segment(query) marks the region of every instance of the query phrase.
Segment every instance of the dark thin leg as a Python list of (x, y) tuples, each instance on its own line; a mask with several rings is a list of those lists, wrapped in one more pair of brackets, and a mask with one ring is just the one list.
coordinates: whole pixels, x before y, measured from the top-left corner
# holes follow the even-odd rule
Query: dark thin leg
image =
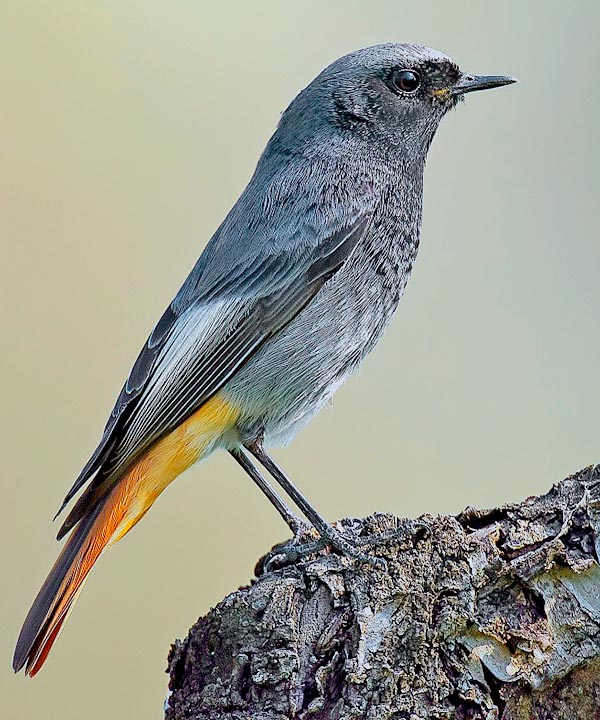
[(239, 449), (234, 449), (229, 451), (232, 456), (252, 479), (269, 500), (295, 535), (302, 529), (303, 524), (281, 499), (264, 478), (243, 450)]
[[(328, 523), (321, 516), (310, 504), (279, 467), (265, 451), (261, 444), (256, 443), (245, 447), (263, 466), (301, 510), (309, 521), (314, 525), (324, 541), (343, 553), (352, 557), (374, 564), (382, 564), (381, 560), (368, 556), (361, 552)], [(308, 552), (314, 550), (314, 543), (302, 548), (290, 549), (290, 556), (297, 556), (303, 552)]]
[(319, 532), (323, 534), (331, 527), (312, 506), (287, 477), (284, 473), (265, 451), (261, 445), (248, 445), (247, 449), (263, 466), (282, 488)]

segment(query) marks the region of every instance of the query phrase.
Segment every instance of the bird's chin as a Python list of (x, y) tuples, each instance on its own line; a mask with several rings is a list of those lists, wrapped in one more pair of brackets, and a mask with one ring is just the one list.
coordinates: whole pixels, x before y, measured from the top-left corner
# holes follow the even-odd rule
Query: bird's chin
[(443, 113), (444, 115), (449, 112), (457, 108), (458, 104), (463, 104), (465, 101), (464, 95), (453, 95), (447, 98), (444, 102)]

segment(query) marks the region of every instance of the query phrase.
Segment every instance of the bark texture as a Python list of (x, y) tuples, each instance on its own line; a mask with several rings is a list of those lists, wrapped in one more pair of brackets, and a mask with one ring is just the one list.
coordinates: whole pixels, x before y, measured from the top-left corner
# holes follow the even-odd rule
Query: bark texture
[(166, 706), (166, 720), (284, 720), (290, 718), (313, 720), (415, 720), (419, 719), (496, 720), (595, 720), (600, 713), (600, 466), (588, 468), (554, 486), (546, 495), (487, 511), (469, 508), (457, 516), (427, 516), (412, 521), (384, 514), (339, 523), (350, 537), (395, 531), (395, 537), (371, 551), (387, 561), (387, 570), (363, 564), (324, 550), (294, 565), (262, 574), (249, 586), (234, 592), (195, 624), (184, 641), (176, 641), (169, 656), (170, 688)]

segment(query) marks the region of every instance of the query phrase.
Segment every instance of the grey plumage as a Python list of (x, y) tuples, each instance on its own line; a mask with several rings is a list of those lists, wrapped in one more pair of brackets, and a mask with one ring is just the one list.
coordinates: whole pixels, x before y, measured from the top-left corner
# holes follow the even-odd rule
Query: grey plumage
[[(386, 44), (357, 51), (332, 63), (290, 104), (261, 157), (250, 182), (205, 249), (177, 295), (152, 332), (118, 398), (99, 445), (67, 495), (61, 510), (87, 482), (87, 487), (60, 528), (59, 538), (80, 523), (69, 541), (82, 546), (86, 518), (95, 517), (111, 491), (150, 446), (175, 428), (218, 392), (240, 412), (234, 429), (214, 438), (209, 450), (221, 446), (233, 451), (243, 466), (246, 461), (239, 453), (247, 447), (268, 470), (269, 459), (261, 454), (262, 444), (286, 443), (321, 407), (379, 340), (401, 298), (418, 250), (421, 219), (423, 173), (427, 151), (442, 117), (465, 92), (512, 82), (511, 78), (481, 78), (465, 75), (451, 59), (438, 51), (415, 45)], [(55, 566), (26, 621), (15, 656), (16, 669), (29, 661), (37, 671), (57, 633), (52, 598), (73, 561), (68, 552)], [(308, 504), (294, 498), (322, 534), (329, 532), (325, 523)], [(287, 480), (271, 462), (271, 474), (285, 488)], [(278, 506), (287, 521), (292, 517)]]
[[(441, 87), (460, 77), (456, 64), (444, 54), (420, 46), (388, 44), (353, 52), (330, 65), (290, 104), (260, 159), (251, 181), (216, 233), (146, 343), (113, 410), (100, 445), (66, 497), (63, 507), (96, 471), (96, 478), (60, 530), (61, 536), (74, 525), (98, 488), (108, 489), (124, 468), (156, 438), (167, 432), (227, 382), (233, 371), (252, 356), (224, 388), (243, 407), (247, 418), (240, 435), (246, 437), (262, 428), (268, 441), (288, 440), (304, 419), (309, 419), (377, 341), (397, 304), (409, 276), (418, 246), (421, 212), (422, 178), (426, 153), (440, 119), (456, 100), (400, 98), (389, 88), (389, 74), (397, 67), (431, 66)], [(274, 295), (284, 318), (289, 294), (308, 292), (305, 272), (335, 246), (336, 238), (365, 218), (373, 218), (368, 232), (350, 261), (290, 324), (285, 333), (275, 337), (282, 318), (255, 335), (259, 302)], [(198, 382), (224, 352), (232, 352), (232, 363), (199, 395), (184, 390)]]

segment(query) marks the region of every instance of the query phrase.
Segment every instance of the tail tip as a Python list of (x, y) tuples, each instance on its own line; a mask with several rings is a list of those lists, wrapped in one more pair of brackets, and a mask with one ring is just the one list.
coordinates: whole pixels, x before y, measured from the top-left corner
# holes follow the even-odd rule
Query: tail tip
[(12, 669), (15, 674), (20, 672), (26, 663), (27, 657), (20, 654), (17, 649), (14, 654), (12, 662)]

